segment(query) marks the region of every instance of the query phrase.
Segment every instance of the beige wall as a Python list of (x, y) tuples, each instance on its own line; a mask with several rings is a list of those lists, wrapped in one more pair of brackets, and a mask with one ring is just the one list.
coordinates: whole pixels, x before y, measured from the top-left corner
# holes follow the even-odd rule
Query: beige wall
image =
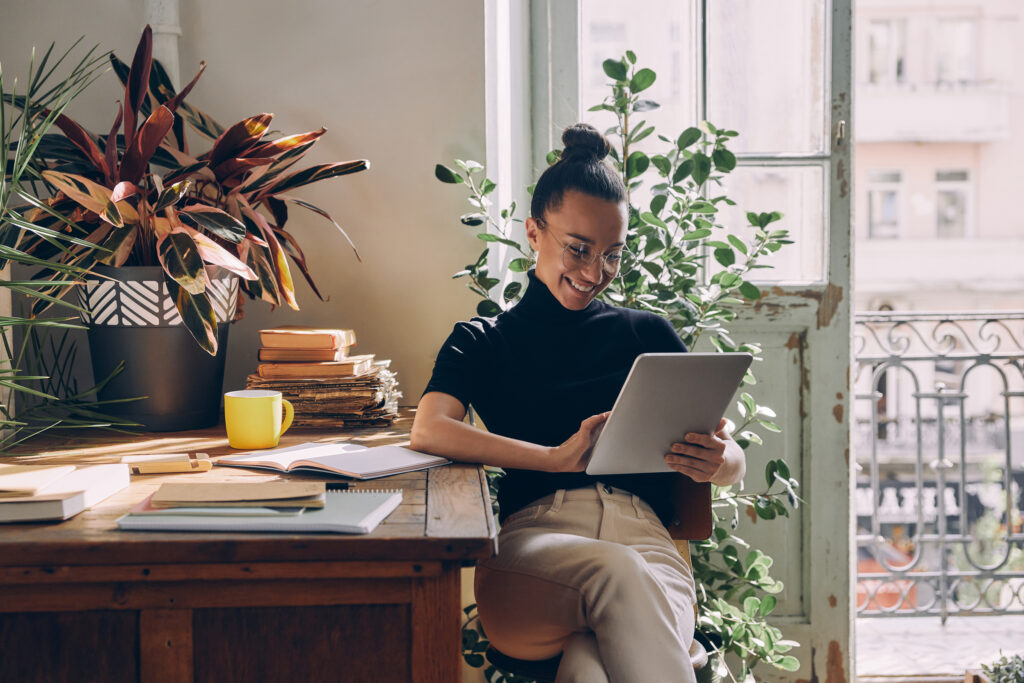
[[(331, 213), (355, 241), (364, 262), (359, 263), (330, 223), (294, 208), (288, 225), (304, 250), (317, 285), (330, 302), (319, 302), (295, 269), (301, 311), (271, 310), (265, 303), (246, 301), (246, 318), (232, 327), (225, 388), (239, 388), (256, 364), (257, 329), (278, 324), (307, 324), (351, 327), (357, 331), (358, 351), (393, 359), (407, 403), (415, 403), (429, 376), (434, 354), (455, 321), (473, 315), (474, 297), (449, 276), (477, 255), (476, 239), (456, 219), (466, 211), (464, 194), (433, 179), (433, 164), (457, 158), (484, 158), (484, 4), (476, 0), (371, 0), (279, 2), (275, 0), (181, 0), (181, 78), (189, 80), (203, 59), (209, 66), (188, 100), (226, 125), (261, 111), (276, 114), (273, 128), (288, 134), (325, 127), (329, 130), (307, 158), (312, 163), (368, 157), (373, 165), (369, 172), (327, 181), (295, 193)], [(99, 42), (129, 62), (145, 19), (142, 2), (123, 0), (3, 0), (0, 28), (0, 58), (6, 75), (24, 72), (30, 46), (67, 45), (84, 33), (89, 44)], [(95, 130), (107, 130), (119, 94), (115, 75), (108, 74), (70, 110), (73, 116)]]

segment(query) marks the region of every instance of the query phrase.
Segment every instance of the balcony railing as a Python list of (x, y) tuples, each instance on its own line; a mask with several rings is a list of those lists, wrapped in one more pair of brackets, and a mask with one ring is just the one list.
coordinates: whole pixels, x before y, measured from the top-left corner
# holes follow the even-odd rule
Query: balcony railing
[(1010, 131), (1011, 90), (1004, 85), (992, 83), (971, 83), (951, 85), (879, 85), (859, 84), (855, 101), (856, 141), (861, 142), (994, 142), (1008, 139)]
[(1024, 535), (1021, 524), (1021, 494), (1024, 478), (1024, 313), (924, 314), (887, 312), (856, 314), (854, 342), (855, 429), (853, 438), (858, 472), (855, 495), (858, 555), (857, 616), (907, 616), (1024, 613)]

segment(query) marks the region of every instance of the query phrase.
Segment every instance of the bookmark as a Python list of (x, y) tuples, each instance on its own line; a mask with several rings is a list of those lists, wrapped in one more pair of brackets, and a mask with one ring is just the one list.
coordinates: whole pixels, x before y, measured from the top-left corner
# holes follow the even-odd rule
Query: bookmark
[(208, 471), (212, 469), (212, 463), (207, 453), (176, 453), (174, 454), (159, 454), (123, 456), (121, 462), (129, 464), (131, 474), (184, 473)]

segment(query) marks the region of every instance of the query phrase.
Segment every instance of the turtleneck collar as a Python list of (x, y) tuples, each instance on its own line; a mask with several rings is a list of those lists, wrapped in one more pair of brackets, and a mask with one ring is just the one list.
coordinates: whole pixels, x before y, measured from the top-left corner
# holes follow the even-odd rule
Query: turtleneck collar
[(579, 310), (573, 310), (565, 308), (550, 291), (547, 285), (536, 276), (534, 269), (530, 269), (528, 273), (528, 285), (523, 296), (513, 309), (517, 313), (524, 316), (546, 322), (561, 324), (578, 323), (592, 316), (602, 305), (596, 301), (591, 301), (586, 308)]

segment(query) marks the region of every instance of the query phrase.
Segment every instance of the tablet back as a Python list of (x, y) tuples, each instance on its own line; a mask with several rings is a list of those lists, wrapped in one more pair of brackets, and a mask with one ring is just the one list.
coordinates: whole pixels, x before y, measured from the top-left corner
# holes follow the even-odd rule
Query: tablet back
[(747, 353), (661, 353), (638, 355), (597, 442), (585, 472), (592, 475), (672, 472), (663, 460), (672, 443), (679, 441), (689, 432), (713, 433), (734, 395), (753, 357)]

